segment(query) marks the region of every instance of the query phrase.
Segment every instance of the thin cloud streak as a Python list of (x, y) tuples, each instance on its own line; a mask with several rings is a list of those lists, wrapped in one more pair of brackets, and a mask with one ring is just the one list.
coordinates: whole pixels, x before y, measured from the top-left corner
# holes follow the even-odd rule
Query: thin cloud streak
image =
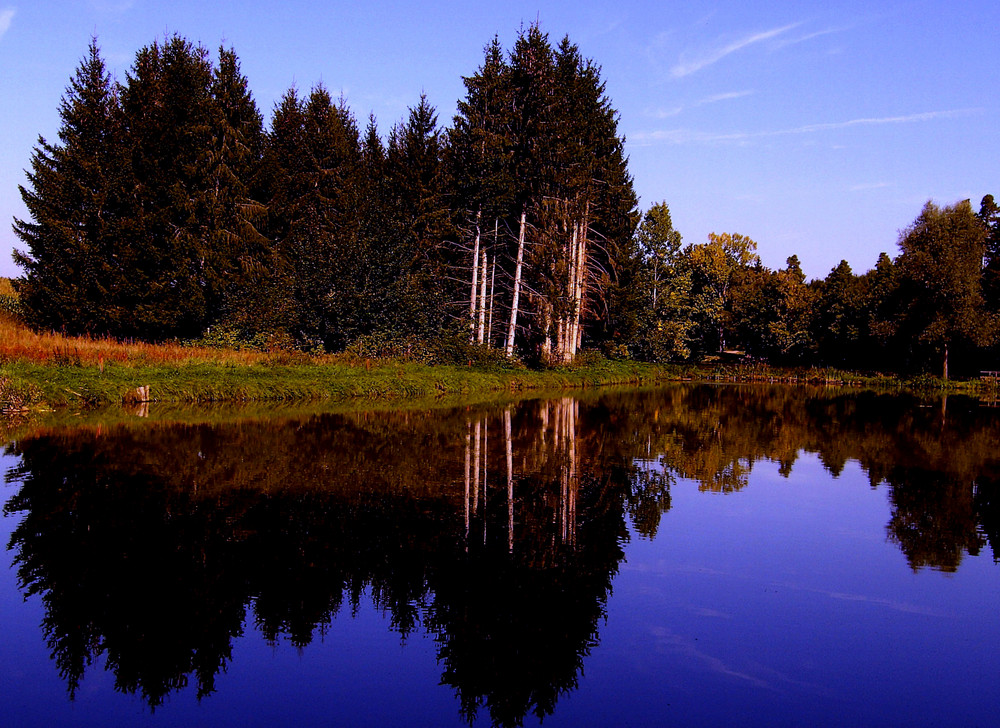
[(755, 94), (754, 90), (745, 90), (741, 91), (722, 93), (707, 97), (695, 103), (694, 106), (700, 106), (717, 102), (741, 98)]
[(754, 132), (714, 133), (683, 129), (661, 130), (650, 132), (640, 132), (630, 136), (630, 140), (641, 144), (645, 143), (662, 142), (677, 144), (692, 143), (741, 142), (764, 138), (807, 134), (859, 127), (912, 123), (965, 116), (981, 112), (980, 108), (950, 110), (929, 112), (898, 116), (875, 118), (862, 118), (845, 121), (813, 124), (788, 129)]
[(875, 183), (857, 184), (848, 188), (848, 191), (853, 192), (858, 192), (869, 191), (888, 188), (896, 186), (892, 183), (886, 182), (877, 182)]
[(800, 37), (785, 39), (776, 42), (774, 46), (777, 49), (805, 42), (815, 38), (836, 33), (844, 32), (850, 29), (849, 27), (835, 27), (809, 33)]
[(798, 27), (802, 23), (795, 23), (748, 36), (723, 47), (712, 51), (702, 57), (692, 61), (681, 60), (670, 69), (671, 77), (680, 78), (696, 72), (719, 61), (729, 55), (752, 45), (769, 40)]
[(700, 99), (686, 106), (682, 105), (665, 109), (661, 109), (647, 113), (654, 118), (661, 119), (673, 117), (678, 115), (688, 109), (695, 108), (710, 104), (747, 97), (756, 93), (752, 90), (746, 90), (742, 91), (722, 93)]
[(0, 11), (0, 39), (4, 36), (11, 26), (14, 17), (16, 13), (16, 8), (12, 7), (8, 7)]

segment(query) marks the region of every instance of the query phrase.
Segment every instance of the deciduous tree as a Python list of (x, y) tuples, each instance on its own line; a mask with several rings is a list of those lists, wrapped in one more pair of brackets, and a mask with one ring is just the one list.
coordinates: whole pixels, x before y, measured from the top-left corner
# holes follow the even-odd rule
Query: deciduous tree
[(973, 212), (969, 200), (942, 208), (929, 201), (912, 225), (902, 232), (899, 242), (901, 253), (898, 260), (900, 270), (902, 303), (898, 333), (914, 345), (917, 355), (938, 356), (944, 380), (949, 376), (950, 353), (960, 344), (981, 346), (991, 342), (996, 330), (995, 316), (987, 311), (982, 293), (982, 274), (986, 245), (986, 231)]

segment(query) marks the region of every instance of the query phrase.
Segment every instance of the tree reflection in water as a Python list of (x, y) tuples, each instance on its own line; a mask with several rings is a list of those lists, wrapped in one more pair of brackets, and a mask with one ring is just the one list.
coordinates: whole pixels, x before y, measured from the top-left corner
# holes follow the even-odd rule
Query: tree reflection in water
[(560, 695), (575, 688), (585, 658), (598, 641), (598, 629), (630, 530), (653, 539), (670, 504), (670, 487), (679, 478), (695, 480), (703, 490), (731, 493), (747, 488), (754, 462), (772, 459), (787, 476), (800, 452), (815, 452), (834, 476), (851, 460), (861, 463), (873, 487), (888, 484), (892, 512), (887, 531), (913, 566), (954, 571), (965, 553), (976, 553), (988, 542), (997, 554), (1000, 427), (994, 414), (953, 398), (946, 409), (925, 407), (911, 398), (804, 390), (689, 386), (660, 390), (436, 411), (323, 415), (291, 421), (247, 421), (226, 425), (168, 425), (38, 432), (11, 447), (21, 462), (7, 477), (21, 486), (4, 508), (25, 518), (10, 539), (23, 592), (43, 599), (45, 637), (72, 696), (89, 665), (102, 656), (120, 691), (139, 694), (152, 708), (192, 681), (200, 697), (211, 693), (249, 616), (268, 640), (307, 645), (342, 611), (368, 599), (391, 615), (392, 627), (403, 637), (422, 629), (435, 636), (443, 683), (453, 686), (468, 720), (485, 710), (496, 725), (517, 725), (529, 714), (550, 715)]

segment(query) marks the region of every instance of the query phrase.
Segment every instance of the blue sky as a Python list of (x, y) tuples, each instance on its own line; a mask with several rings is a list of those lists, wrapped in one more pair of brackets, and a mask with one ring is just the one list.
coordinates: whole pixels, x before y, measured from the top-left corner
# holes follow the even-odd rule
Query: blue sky
[(642, 208), (666, 200), (685, 242), (703, 243), (710, 232), (737, 232), (755, 239), (766, 266), (782, 267), (787, 256), (797, 253), (809, 277), (823, 277), (843, 258), (859, 273), (871, 268), (882, 250), (895, 256), (898, 231), (913, 221), (928, 198), (947, 205), (969, 197), (977, 210), (983, 194), (1000, 195), (1000, 4), (997, 0), (799, 3), (593, 1), (478, 4), (467, 2), (368, 2), (364, 4), (308, 1), (217, 3), (207, 0), (0, 0), (0, 275), (18, 275), (9, 252), (20, 245), (9, 228), (13, 217), (26, 216), (18, 191), (38, 135), (56, 138), (59, 100), (94, 34), (111, 71), (122, 81), (139, 48), (175, 32), (215, 50), (221, 43), (235, 48), (260, 108), (268, 120), (276, 100), (292, 83), (305, 92), (319, 81), (344, 96), (361, 122), (374, 111), (383, 135), (425, 92), (447, 125), (464, 90), (460, 77), (474, 73), (493, 34), (509, 49), (520, 26), (538, 20), (554, 43), (567, 33), (584, 55), (601, 64), (609, 95), (618, 111)]

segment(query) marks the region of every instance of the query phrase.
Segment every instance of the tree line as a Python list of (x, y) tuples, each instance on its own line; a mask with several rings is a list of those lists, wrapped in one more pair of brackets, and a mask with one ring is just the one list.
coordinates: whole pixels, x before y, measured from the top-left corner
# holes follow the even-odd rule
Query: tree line
[(628, 352), (641, 359), (676, 361), (725, 355), (749, 357), (781, 365), (824, 365), (851, 369), (905, 373), (931, 371), (947, 379), (956, 359), (963, 375), (1000, 368), (1000, 350), (997, 345), (1000, 320), (1000, 210), (992, 195), (985, 195), (977, 213), (968, 200), (944, 207), (928, 202), (913, 223), (900, 233), (896, 258), (882, 252), (873, 269), (859, 275), (843, 260), (824, 278), (807, 281), (796, 255), (788, 258), (784, 269), (772, 270), (761, 264), (755, 240), (738, 234), (710, 234), (707, 243), (683, 245), (665, 203), (654, 204), (645, 214), (635, 234), (637, 285), (630, 288), (644, 303), (624, 308), (638, 315), (623, 326)]
[(807, 281), (794, 255), (780, 271), (762, 266), (755, 241), (736, 233), (711, 234), (706, 243), (683, 245), (664, 201), (640, 215), (615, 111), (598, 68), (566, 37), (556, 45), (535, 25), (521, 30), (509, 51), (494, 37), (474, 74), (463, 79), (466, 90), (450, 127), (440, 125), (436, 110), (424, 95), (382, 140), (374, 115), (362, 129), (347, 103), (318, 84), (306, 94), (292, 86), (276, 104), (267, 128), (233, 49), (220, 48), (216, 57), (178, 34), (140, 49), (123, 83), (110, 78), (95, 38), (61, 101), (58, 143), (39, 139), (21, 192), (31, 219), (14, 221), (15, 233), (28, 248), (13, 255), (25, 274), (15, 282), (25, 318), (35, 328), (148, 340), (226, 338), (235, 344), (339, 351), (363, 341), (451, 340), (533, 361), (570, 362), (582, 347), (650, 361), (701, 361), (732, 352), (773, 363), (909, 371), (933, 367), (947, 377), (951, 360), (967, 371), (995, 360), (1000, 299), (1000, 209), (989, 194), (976, 214), (968, 201), (942, 209), (930, 202), (900, 238), (897, 258), (883, 254), (873, 269), (857, 276), (844, 261), (823, 280)]

